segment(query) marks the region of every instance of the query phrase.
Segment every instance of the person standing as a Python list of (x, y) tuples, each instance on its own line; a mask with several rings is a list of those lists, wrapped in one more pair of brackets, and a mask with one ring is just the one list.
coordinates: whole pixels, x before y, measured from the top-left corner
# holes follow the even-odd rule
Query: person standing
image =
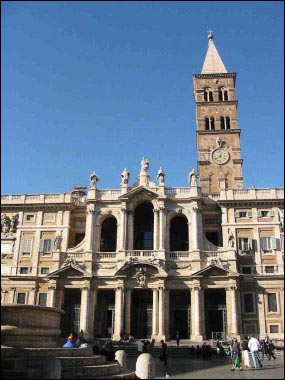
[(176, 339), (177, 347), (179, 347), (180, 338), (180, 334), (178, 330), (176, 330)]
[(163, 341), (165, 340), (161, 340), (160, 344), (161, 342), (162, 353), (160, 357), (160, 360), (163, 361), (165, 366), (167, 366), (168, 356), (168, 349), (167, 344)]
[(259, 341), (255, 338), (252, 336), (249, 340), (248, 345), (249, 349), (251, 352), (254, 368), (258, 368), (263, 367), (260, 360), (258, 355), (258, 351), (260, 347)]
[(236, 370), (234, 369), (242, 370), (240, 364), (240, 357), (241, 353), (240, 348), (240, 344), (237, 339), (238, 338), (233, 338), (232, 353), (232, 366), (231, 370)]
[(248, 336), (244, 336), (243, 340), (241, 342), (242, 357), (242, 361), (244, 366), (244, 368), (248, 368), (252, 367), (250, 365), (249, 351), (248, 342)]
[(274, 351), (275, 347), (272, 341), (273, 340), (269, 340), (268, 345), (267, 343), (268, 356), (268, 360), (272, 360), (271, 359), (272, 356), (274, 360), (276, 360), (276, 356), (274, 355)]

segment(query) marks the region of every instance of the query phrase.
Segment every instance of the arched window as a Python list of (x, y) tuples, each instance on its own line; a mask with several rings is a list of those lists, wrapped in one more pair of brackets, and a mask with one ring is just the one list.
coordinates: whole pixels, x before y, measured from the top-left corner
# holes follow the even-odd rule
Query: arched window
[(210, 128), (210, 120), (207, 116), (205, 119), (205, 130), (209, 130)]
[(221, 116), (220, 119), (220, 123), (222, 131), (223, 130), (225, 129), (225, 120), (224, 116)]
[(210, 120), (210, 129), (213, 130), (215, 129), (215, 122), (214, 117), (211, 117)]
[(134, 222), (134, 250), (153, 250), (153, 238), (154, 216), (153, 207), (152, 203), (143, 203), (136, 207), (135, 211)]
[(228, 91), (223, 87), (219, 89), (219, 100), (222, 101), (228, 101)]
[(101, 228), (101, 232), (100, 249), (101, 252), (115, 252), (116, 250), (117, 236), (117, 221), (115, 217), (110, 217), (103, 221)]
[(209, 89), (211, 88), (206, 88), (204, 91), (204, 101), (208, 102), (213, 101), (213, 92)]
[(176, 216), (171, 220), (170, 225), (170, 251), (188, 251), (189, 249), (188, 227), (188, 225), (186, 217), (182, 216)]
[(226, 129), (230, 129), (230, 118), (228, 115), (226, 118)]

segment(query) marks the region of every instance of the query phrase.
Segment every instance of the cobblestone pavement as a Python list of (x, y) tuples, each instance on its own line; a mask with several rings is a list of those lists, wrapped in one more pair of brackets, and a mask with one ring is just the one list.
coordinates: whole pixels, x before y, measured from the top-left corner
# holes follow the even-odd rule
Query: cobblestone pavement
[[(204, 361), (190, 358), (169, 358), (167, 368), (155, 357), (155, 366), (156, 364), (155, 372), (156, 376), (155, 379), (162, 379), (166, 377), (166, 373), (170, 375), (170, 379), (284, 379), (284, 358), (280, 358), (269, 361), (264, 359), (263, 368), (257, 369), (252, 368), (241, 371), (231, 371), (231, 363), (226, 359), (215, 358), (208, 361)], [(128, 358), (128, 367), (133, 370), (135, 370), (136, 358)]]

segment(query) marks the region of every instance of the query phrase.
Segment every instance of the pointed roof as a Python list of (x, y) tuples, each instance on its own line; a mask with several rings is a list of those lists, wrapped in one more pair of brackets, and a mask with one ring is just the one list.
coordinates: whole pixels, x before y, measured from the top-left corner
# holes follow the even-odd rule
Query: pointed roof
[(209, 30), (208, 35), (208, 49), (204, 62), (202, 69), (202, 74), (228, 73), (217, 50), (214, 44), (213, 39), (213, 32)]

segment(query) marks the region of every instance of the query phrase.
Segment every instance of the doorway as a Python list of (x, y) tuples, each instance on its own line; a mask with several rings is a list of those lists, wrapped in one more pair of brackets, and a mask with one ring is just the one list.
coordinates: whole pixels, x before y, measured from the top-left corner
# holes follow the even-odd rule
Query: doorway
[(63, 307), (64, 313), (61, 318), (61, 332), (62, 336), (67, 336), (71, 333), (77, 335), (79, 331), (80, 323), (81, 296), (81, 289), (65, 289), (64, 296), (64, 302)]
[(134, 290), (132, 293), (132, 300), (131, 323), (131, 334), (137, 339), (146, 339), (151, 337), (152, 333), (152, 316), (153, 308), (152, 301), (153, 303), (152, 296), (152, 290)]
[(227, 322), (226, 315), (227, 317), (226, 308), (226, 294), (224, 289), (209, 289), (205, 291), (205, 319), (206, 335), (206, 339), (211, 339), (215, 336), (227, 336)]

